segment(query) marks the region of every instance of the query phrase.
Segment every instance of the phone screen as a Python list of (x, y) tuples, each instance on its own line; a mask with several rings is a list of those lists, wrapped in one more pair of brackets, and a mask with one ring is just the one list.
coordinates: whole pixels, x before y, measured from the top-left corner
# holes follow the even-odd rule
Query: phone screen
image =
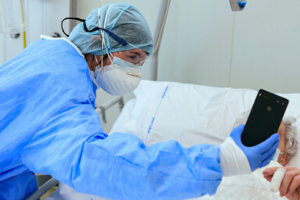
[(279, 127), (289, 102), (288, 100), (284, 98), (269, 92), (261, 89), (258, 93), (250, 113), (243, 132), (241, 139), (243, 144), (248, 147), (257, 145), (269, 138), (272, 134), (277, 133)]

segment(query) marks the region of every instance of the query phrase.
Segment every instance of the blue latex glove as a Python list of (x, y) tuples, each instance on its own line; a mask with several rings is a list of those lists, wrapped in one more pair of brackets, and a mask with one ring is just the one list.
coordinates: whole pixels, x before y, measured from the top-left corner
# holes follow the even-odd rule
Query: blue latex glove
[(241, 140), (241, 136), (244, 129), (244, 125), (241, 125), (234, 129), (233, 130), (230, 136), (241, 150), (243, 151), (247, 158), (249, 162), (252, 171), (256, 170), (255, 169), (263, 167), (267, 165), (271, 160), (274, 155), (279, 144), (279, 134), (277, 133), (274, 134), (265, 141), (255, 146), (251, 147), (247, 147), (242, 144)]

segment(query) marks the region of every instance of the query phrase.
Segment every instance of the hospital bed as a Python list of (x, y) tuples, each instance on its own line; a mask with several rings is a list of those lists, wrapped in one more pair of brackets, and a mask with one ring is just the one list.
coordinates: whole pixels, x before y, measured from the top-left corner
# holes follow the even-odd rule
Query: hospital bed
[[(189, 147), (193, 145), (204, 143), (219, 145), (228, 137), (233, 127), (235, 120), (239, 117), (242, 112), (250, 109), (256, 96), (257, 91), (246, 89), (223, 88), (206, 86), (171, 82), (163, 82), (149, 81), (143, 80), (134, 92), (135, 98), (127, 102), (109, 134), (120, 132), (132, 134), (138, 137), (147, 145), (170, 140), (177, 140), (185, 147)], [(300, 130), (300, 94), (278, 94), (289, 99), (290, 103), (287, 109), (285, 116), (293, 116), (298, 120), (294, 123)], [(300, 156), (298, 151), (297, 154), (289, 161), (288, 166), (296, 166), (300, 167)], [(48, 186), (42, 186), (48, 189), (58, 183), (54, 180), (50, 180)], [(202, 197), (201, 200), (208, 199), (211, 197)], [(27, 199), (37, 199), (38, 196), (34, 198), (31, 197)], [(112, 105), (111, 102), (105, 105)], [(298, 142), (300, 139), (298, 134)], [(120, 102), (116, 100), (113, 102)]]

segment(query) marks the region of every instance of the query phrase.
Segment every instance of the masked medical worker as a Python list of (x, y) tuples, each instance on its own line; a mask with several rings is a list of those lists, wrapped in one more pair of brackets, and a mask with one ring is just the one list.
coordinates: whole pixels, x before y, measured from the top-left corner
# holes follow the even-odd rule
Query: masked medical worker
[(91, 194), (111, 199), (187, 199), (215, 193), (223, 177), (252, 172), (257, 168), (267, 165), (272, 158), (279, 143), (279, 135), (275, 134), (263, 143), (253, 147), (246, 147), (240, 142), (243, 125), (233, 130), (229, 138), (220, 146), (204, 144), (193, 146), (187, 150), (174, 140), (147, 146), (135, 136), (124, 133), (115, 133), (109, 136), (103, 132), (99, 117), (94, 109), (97, 88), (101, 88), (113, 95), (124, 95), (131, 92), (138, 86), (145, 59), (152, 53), (153, 41), (147, 22), (138, 9), (126, 3), (117, 3), (104, 6), (91, 12), (85, 21), (76, 26), (71, 33), (68, 39), (45, 38), (31, 44), (17, 56), (0, 66), (0, 199), (24, 199), (37, 189), (34, 173), (47, 174), (72, 187), (78, 192)]

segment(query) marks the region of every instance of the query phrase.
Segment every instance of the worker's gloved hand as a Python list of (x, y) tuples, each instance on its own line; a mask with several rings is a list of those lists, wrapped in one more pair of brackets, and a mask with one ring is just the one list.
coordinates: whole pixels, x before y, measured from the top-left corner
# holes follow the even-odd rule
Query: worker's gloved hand
[(274, 155), (279, 144), (279, 135), (278, 133), (274, 134), (265, 141), (255, 146), (251, 147), (247, 147), (242, 144), (241, 140), (241, 136), (244, 129), (244, 125), (240, 125), (239, 127), (235, 128), (232, 132), (230, 136), (241, 150), (244, 152), (250, 164), (251, 168), (252, 172), (253, 171), (258, 168), (260, 168), (266, 166), (270, 162)]
[(269, 138), (265, 141), (255, 146), (251, 147), (247, 147), (242, 144), (241, 140), (241, 136), (244, 129), (244, 125), (240, 125), (240, 126), (234, 129), (231, 134), (220, 147), (221, 163), (222, 168), (224, 176), (230, 176), (234, 175), (250, 173), (256, 169), (264, 166), (268, 164), (271, 160), (274, 155), (279, 144), (279, 133), (274, 134)]

